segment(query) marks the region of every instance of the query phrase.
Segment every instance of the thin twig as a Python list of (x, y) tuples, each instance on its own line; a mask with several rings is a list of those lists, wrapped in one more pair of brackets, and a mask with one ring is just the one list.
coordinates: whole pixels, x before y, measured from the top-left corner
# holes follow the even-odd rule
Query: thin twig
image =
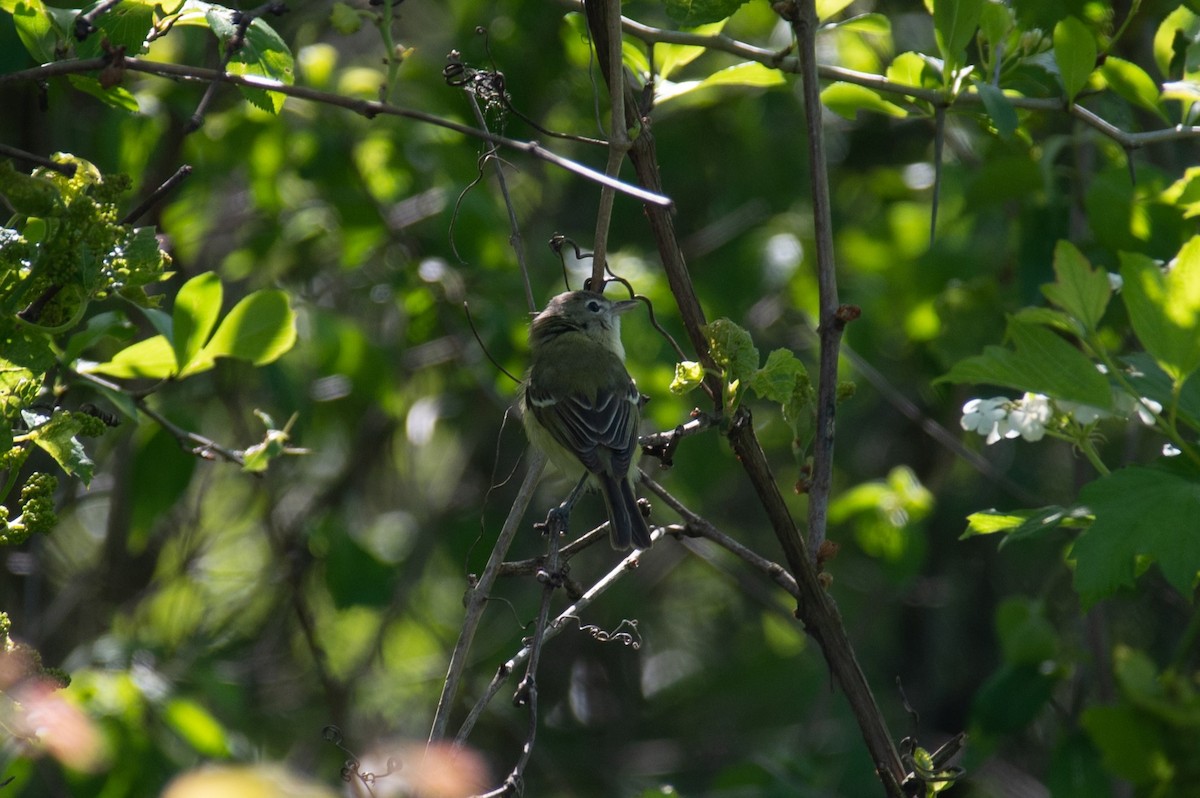
[(122, 224), (133, 224), (151, 208), (159, 202), (193, 172), (193, 167), (185, 163), (169, 178), (165, 181), (122, 219)]
[[(609, 88), (610, 104), (610, 116), (608, 140), (609, 151), (605, 174), (616, 179), (631, 145), (627, 129), (627, 111), (625, 101), (625, 82), (623, 78), (623, 60), (621, 48), (621, 29), (620, 0), (585, 0), (585, 9), (590, 18), (595, 16), (606, 29), (606, 37), (592, 39)], [(606, 186), (601, 189), (593, 246), (592, 275), (590, 284), (593, 290), (603, 290), (607, 260), (608, 241), (615, 193), (611, 187)]]
[[(768, 577), (795, 598), (800, 599), (799, 587), (794, 577), (780, 564), (770, 561), (721, 531), (709, 521), (691, 510), (643, 471), (640, 471), (642, 484), (651, 492), (660, 498), (685, 521), (685, 531), (704, 537), (730, 552)], [(666, 532), (671, 533), (677, 531), (672, 527), (667, 527)]]
[[(516, 257), (525, 292), (527, 306), (532, 313), (537, 310), (532, 290), (528, 267), (525, 258), (523, 239), (504, 173), (503, 164), (497, 153), (499, 145), (491, 142), (484, 159), (492, 162), (498, 185), (508, 214), (510, 229), (509, 243)], [(487, 123), (477, 98), (472, 92), (466, 92), (468, 103), (480, 128), (487, 129)]]
[[(789, 73), (797, 74), (802, 71), (799, 57), (791, 54), (792, 48), (777, 51), (760, 47), (734, 39), (725, 34), (708, 35), (653, 27), (622, 16), (622, 28), (628, 34), (648, 44), (665, 43), (695, 46), (732, 55)], [(1200, 126), (1182, 124), (1156, 130), (1133, 133), (1124, 131), (1077, 104), (1068, 105), (1064, 98), (1005, 97), (1017, 109), (1072, 113), (1128, 150), (1169, 141), (1200, 138)], [(943, 103), (946, 99), (942, 91), (896, 82), (883, 75), (863, 72), (832, 65), (818, 65), (815, 72), (823, 80), (844, 82), (933, 104)], [(956, 106), (983, 106), (982, 98), (974, 88), (969, 88), (953, 98)], [(582, 0), (559, 0), (562, 4), (577, 11), (583, 10)]]
[[(492, 133), (424, 112), (375, 101), (364, 100), (289, 84), (273, 79), (252, 75), (238, 75), (205, 68), (125, 57), (120, 64), (125, 70), (164, 77), (203, 82), (221, 81), (236, 85), (276, 92), (287, 96), (346, 109), (370, 118), (382, 115), (406, 118), (457, 132), (467, 136), (499, 144), (547, 162), (585, 179), (613, 188), (640, 201), (662, 208), (673, 207), (670, 198), (609, 177), (601, 172), (548, 150), (535, 141), (523, 141)], [(43, 80), (49, 77), (95, 71), (110, 66), (110, 58), (59, 61), (26, 70), (0, 75), (0, 85), (17, 81)]]
[(464, 599), (466, 613), (456, 646), (452, 652), (447, 674), (436, 710), (428, 742), (437, 742), (445, 737), (450, 711), (466, 666), (466, 659), (503, 560), (516, 535), (546, 462), (545, 454), (535, 449), (531, 453), (528, 470), (482, 573), (476, 582), (469, 587)]
[(0, 155), (10, 157), (53, 170), (69, 178), (74, 177), (77, 167), (75, 163), (61, 163), (48, 158), (0, 143)]
[[(646, 550), (635, 550), (626, 556), (577, 600), (557, 615), (546, 627), (545, 641), (550, 640), (564, 630), (572, 620), (577, 621), (581, 613), (629, 572), (636, 569)], [(462, 744), (470, 734), (475, 723), (512, 673), (528, 660), (532, 652), (529, 645), (525, 644), (514, 656), (500, 666), (484, 693), (477, 701), (465, 720), (456, 737), (456, 744)], [(664, 535), (664, 530), (660, 527), (651, 531), (651, 542), (659, 541)]]

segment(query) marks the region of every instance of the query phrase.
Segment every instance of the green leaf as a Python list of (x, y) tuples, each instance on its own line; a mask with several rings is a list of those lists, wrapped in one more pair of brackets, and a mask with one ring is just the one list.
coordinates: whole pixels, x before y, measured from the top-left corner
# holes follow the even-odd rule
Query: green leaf
[(747, 0), (665, 0), (666, 11), (669, 17), (681, 27), (693, 27), (725, 19), (733, 14)]
[(937, 381), (998, 385), (1022, 391), (1042, 393), (1055, 398), (1078, 402), (1102, 409), (1111, 408), (1112, 396), (1107, 379), (1086, 356), (1050, 330), (1009, 317), (1006, 336), (1014, 343), (1015, 351), (995, 346), (986, 347), (983, 354), (963, 359)]
[[(0, 8), (12, 15), (18, 37), (34, 60), (43, 64), (56, 60), (56, 52), (65, 38), (64, 29), (59, 23), (57, 16), (63, 13), (65, 9), (52, 9), (46, 6), (39, 0), (3, 0), (0, 4)], [(79, 12), (73, 10), (69, 12), (72, 17)]]
[(762, 398), (782, 404), (790, 400), (799, 383), (808, 381), (808, 373), (803, 363), (797, 359), (791, 351), (786, 349), (776, 349), (769, 354), (765, 365), (754, 373), (749, 384), (750, 388)]
[(964, 52), (978, 28), (984, 0), (935, 0), (933, 4), (933, 18), (937, 44), (944, 60), (955, 69), (961, 63)]
[(1200, 236), (1193, 238), (1181, 249), (1169, 273), (1165, 277), (1158, 265), (1146, 256), (1121, 252), (1121, 274), (1124, 280), (1123, 297), (1133, 327), (1141, 343), (1175, 382), (1181, 383), (1200, 366)]
[(938, 80), (935, 72), (928, 58), (920, 53), (910, 51), (898, 55), (888, 67), (886, 75), (891, 82), (907, 86), (928, 88), (937, 85)]
[(704, 330), (714, 362), (722, 369), (727, 383), (746, 381), (750, 380), (758, 369), (759, 363), (759, 353), (749, 333), (743, 328), (726, 318), (720, 318), (706, 325)]
[(668, 80), (660, 80), (656, 88), (655, 101), (658, 106), (698, 90), (724, 86), (763, 87), (782, 85), (787, 83), (781, 72), (756, 62), (745, 62), (718, 71), (701, 80), (686, 81), (675, 83)]
[[(232, 53), (226, 70), (232, 74), (262, 77), (288, 85), (294, 82), (294, 59), (285, 42), (260, 16), (254, 19), (246, 32), (242, 46)], [(174, 24), (209, 28), (218, 38), (223, 55), (239, 28), (234, 21), (235, 10), (199, 0), (187, 0)], [(244, 97), (255, 106), (272, 113), (278, 113), (281, 109), (285, 96), (277, 92), (238, 86)]]
[(1161, 196), (1162, 200), (1179, 207), (1183, 210), (1185, 219), (1200, 216), (1200, 166), (1193, 166), (1185, 170), (1183, 176), (1164, 191)]
[(167, 702), (163, 712), (163, 717), (167, 725), (172, 729), (194, 750), (203, 756), (208, 758), (229, 756), (230, 752), (227, 733), (218, 720), (199, 704), (187, 698), (172, 698)]
[(1041, 537), (1059, 528), (1086, 528), (1092, 517), (1083, 509), (1052, 505), (1036, 509), (1007, 511), (987, 510), (974, 513), (967, 517), (968, 529), (960, 536), (960, 540), (978, 536), (1003, 532), (1006, 536), (1001, 540), (1000, 549), (1012, 541)]
[(76, 360), (87, 349), (104, 338), (112, 337), (124, 340), (132, 335), (133, 327), (123, 314), (113, 311), (98, 314), (88, 319), (84, 329), (70, 337), (62, 355), (62, 362), (69, 364)]
[(1015, 18), (1012, 10), (1007, 4), (988, 2), (983, 5), (979, 24), (982, 37), (993, 49), (1002, 44), (1015, 25)]
[(1200, 473), (1182, 458), (1159, 461), (1150, 467), (1134, 466), (1116, 471), (1084, 486), (1079, 499), (1096, 517), (1092, 525), (1075, 543), (1072, 554), (1076, 562), (1075, 585), (1085, 605), (1090, 605), (1135, 581), (1135, 558), (1144, 557), (1157, 562), (1166, 580), (1185, 596), (1190, 596), (1200, 565), (1200, 535), (1195, 534), (1196, 520), (1200, 515)]
[(1068, 16), (1060, 21), (1055, 28), (1053, 38), (1053, 49), (1067, 99), (1072, 101), (1086, 84), (1090, 75), (1096, 66), (1097, 51), (1096, 40), (1091, 30), (1075, 16)]
[(976, 82), (975, 87), (988, 114), (1000, 135), (1005, 138), (1009, 138), (1015, 131), (1019, 124), (1018, 116), (1014, 107), (1000, 88), (988, 83)]
[(892, 31), (890, 19), (882, 13), (866, 13), (854, 16), (839, 22), (826, 25), (823, 30), (851, 31), (866, 35), (877, 36), (890, 36)]
[[(689, 45), (661, 43), (655, 45), (654, 52), (658, 74), (668, 79), (677, 71), (688, 64), (708, 50), (704, 47)], [(709, 36), (720, 33), (725, 25), (725, 19), (719, 21), (694, 28), (690, 32), (700, 35)]]
[(1200, 45), (1200, 15), (1181, 5), (1165, 17), (1155, 33), (1153, 47), (1155, 62), (1164, 78), (1170, 78), (1178, 74), (1172, 68), (1178, 56), (1175, 48), (1177, 40), (1184, 45), (1185, 55), (1183, 59), (1185, 74), (1189, 54)]
[(815, 5), (816, 13), (819, 21), (823, 22), (844, 10), (853, 0), (816, 0)]
[(86, 486), (91, 480), (94, 470), (94, 464), (87, 456), (81, 443), (75, 436), (80, 432), (81, 424), (70, 412), (59, 409), (49, 416), (32, 411), (22, 411), (22, 416), (30, 430), (30, 438), (37, 446), (49, 454), (66, 473), (78, 477)]
[(99, 57), (103, 52), (103, 43), (106, 38), (112, 47), (123, 46), (130, 56), (143, 52), (145, 41), (153, 26), (156, 6), (161, 0), (124, 0), (98, 17), (95, 24), (99, 32), (93, 34), (77, 46), (78, 57)]
[(1043, 285), (1041, 290), (1048, 300), (1062, 309), (1079, 321), (1089, 334), (1095, 331), (1107, 307), (1111, 294), (1111, 288), (1106, 271), (1093, 268), (1084, 255), (1070, 241), (1060, 240), (1055, 247), (1054, 260), (1055, 282)]
[(175, 353), (171, 343), (164, 335), (157, 335), (134, 344), (120, 351), (109, 362), (90, 365), (80, 370), (91, 373), (98, 373), (119, 378), (165, 379), (177, 373), (177, 365)]
[(223, 290), (220, 278), (214, 272), (206, 272), (190, 279), (181, 287), (176, 297), (172, 316), (173, 346), (179, 373), (185, 372), (192, 360), (199, 352), (211, 334), (220, 312)]
[(221, 322), (213, 337), (181, 375), (185, 376), (210, 368), (214, 357), (231, 357), (246, 360), (256, 365), (271, 363), (292, 348), (296, 338), (295, 317), (284, 291), (264, 290), (253, 293), (242, 299)]
[(132, 113), (138, 113), (140, 107), (135, 96), (126, 89), (118, 85), (106, 88), (97, 79), (83, 75), (67, 75), (69, 82), (77, 89), (96, 98), (105, 104), (116, 109)]
[(1131, 104), (1153, 113), (1163, 121), (1168, 121), (1167, 116), (1159, 104), (1159, 87), (1151, 77), (1140, 66), (1115, 56), (1109, 55), (1101, 67), (1100, 71), (1110, 89)]
[(895, 117), (905, 117), (908, 113), (905, 109), (885, 99), (875, 90), (860, 85), (843, 82), (834, 82), (821, 91), (821, 100), (823, 104), (838, 115), (851, 120), (855, 119), (859, 111), (871, 111)]

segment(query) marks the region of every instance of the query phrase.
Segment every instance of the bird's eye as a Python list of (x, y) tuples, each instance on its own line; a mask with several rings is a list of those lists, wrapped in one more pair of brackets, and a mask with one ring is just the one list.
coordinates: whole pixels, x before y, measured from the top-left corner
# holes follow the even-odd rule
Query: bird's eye
[(596, 313), (600, 311), (601, 307), (599, 301), (593, 300), (588, 302), (587, 307), (591, 312)]

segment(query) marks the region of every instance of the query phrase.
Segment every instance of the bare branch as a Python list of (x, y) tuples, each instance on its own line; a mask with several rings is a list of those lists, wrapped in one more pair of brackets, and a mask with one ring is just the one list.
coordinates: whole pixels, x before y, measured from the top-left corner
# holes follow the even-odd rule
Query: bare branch
[[(405, 118), (440, 127), (516, 150), (554, 165), (580, 177), (611, 188), (645, 203), (662, 208), (672, 208), (671, 198), (610, 177), (601, 172), (548, 150), (537, 142), (517, 140), (459, 123), (433, 114), (375, 101), (364, 100), (284, 83), (273, 79), (252, 75), (240, 75), (204, 68), (126, 57), (120, 62), (124, 70), (165, 77), (209, 83), (219, 81), (241, 86), (275, 92), (300, 99), (346, 109), (370, 118), (383, 115)], [(10, 82), (40, 80), (50, 77), (96, 71), (112, 65), (110, 58), (59, 61), (26, 70), (0, 75), (0, 85)]]
[(490, 591), (495, 582), (505, 555), (512, 543), (546, 462), (545, 454), (534, 448), (532, 452), (526, 476), (508, 514), (484, 571), (475, 583), (470, 586), (463, 600), (467, 610), (457, 643), (453, 651), (429, 738), (430, 743), (444, 738), (449, 720), (449, 714), (466, 665), (466, 658), (485, 609)]

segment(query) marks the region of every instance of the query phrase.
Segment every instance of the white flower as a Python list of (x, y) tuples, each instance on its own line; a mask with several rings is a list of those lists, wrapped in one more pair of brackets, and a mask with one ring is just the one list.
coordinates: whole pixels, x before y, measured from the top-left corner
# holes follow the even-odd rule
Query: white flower
[(1119, 413), (1125, 418), (1131, 418), (1135, 415), (1145, 426), (1154, 426), (1156, 415), (1162, 412), (1162, 404), (1146, 397), (1135, 398), (1127, 394), (1119, 394), (1116, 399), (1116, 405)]
[(1174, 457), (1182, 453), (1179, 448), (1170, 443), (1165, 443), (1162, 448), (1162, 455), (1165, 457)]
[(1008, 422), (1014, 432), (1032, 443), (1041, 440), (1045, 433), (1046, 425), (1053, 416), (1053, 408), (1049, 398), (1044, 395), (1032, 393), (1025, 393), (1021, 400), (1014, 403), (1008, 417)]
[(1136, 411), (1140, 421), (1147, 426), (1154, 426), (1156, 420), (1156, 416), (1161, 413), (1163, 407), (1161, 403), (1141, 396), (1136, 407)]
[(963, 415), (960, 424), (964, 430), (973, 431), (985, 437), (989, 446), (1002, 438), (1014, 438), (1021, 433), (1011, 428), (1007, 418), (1007, 407), (1010, 401), (1004, 397), (995, 397), (990, 399), (970, 399), (962, 408)]
[(1108, 281), (1110, 288), (1113, 293), (1119, 293), (1123, 287), (1123, 278), (1119, 273), (1108, 272), (1107, 275)]

